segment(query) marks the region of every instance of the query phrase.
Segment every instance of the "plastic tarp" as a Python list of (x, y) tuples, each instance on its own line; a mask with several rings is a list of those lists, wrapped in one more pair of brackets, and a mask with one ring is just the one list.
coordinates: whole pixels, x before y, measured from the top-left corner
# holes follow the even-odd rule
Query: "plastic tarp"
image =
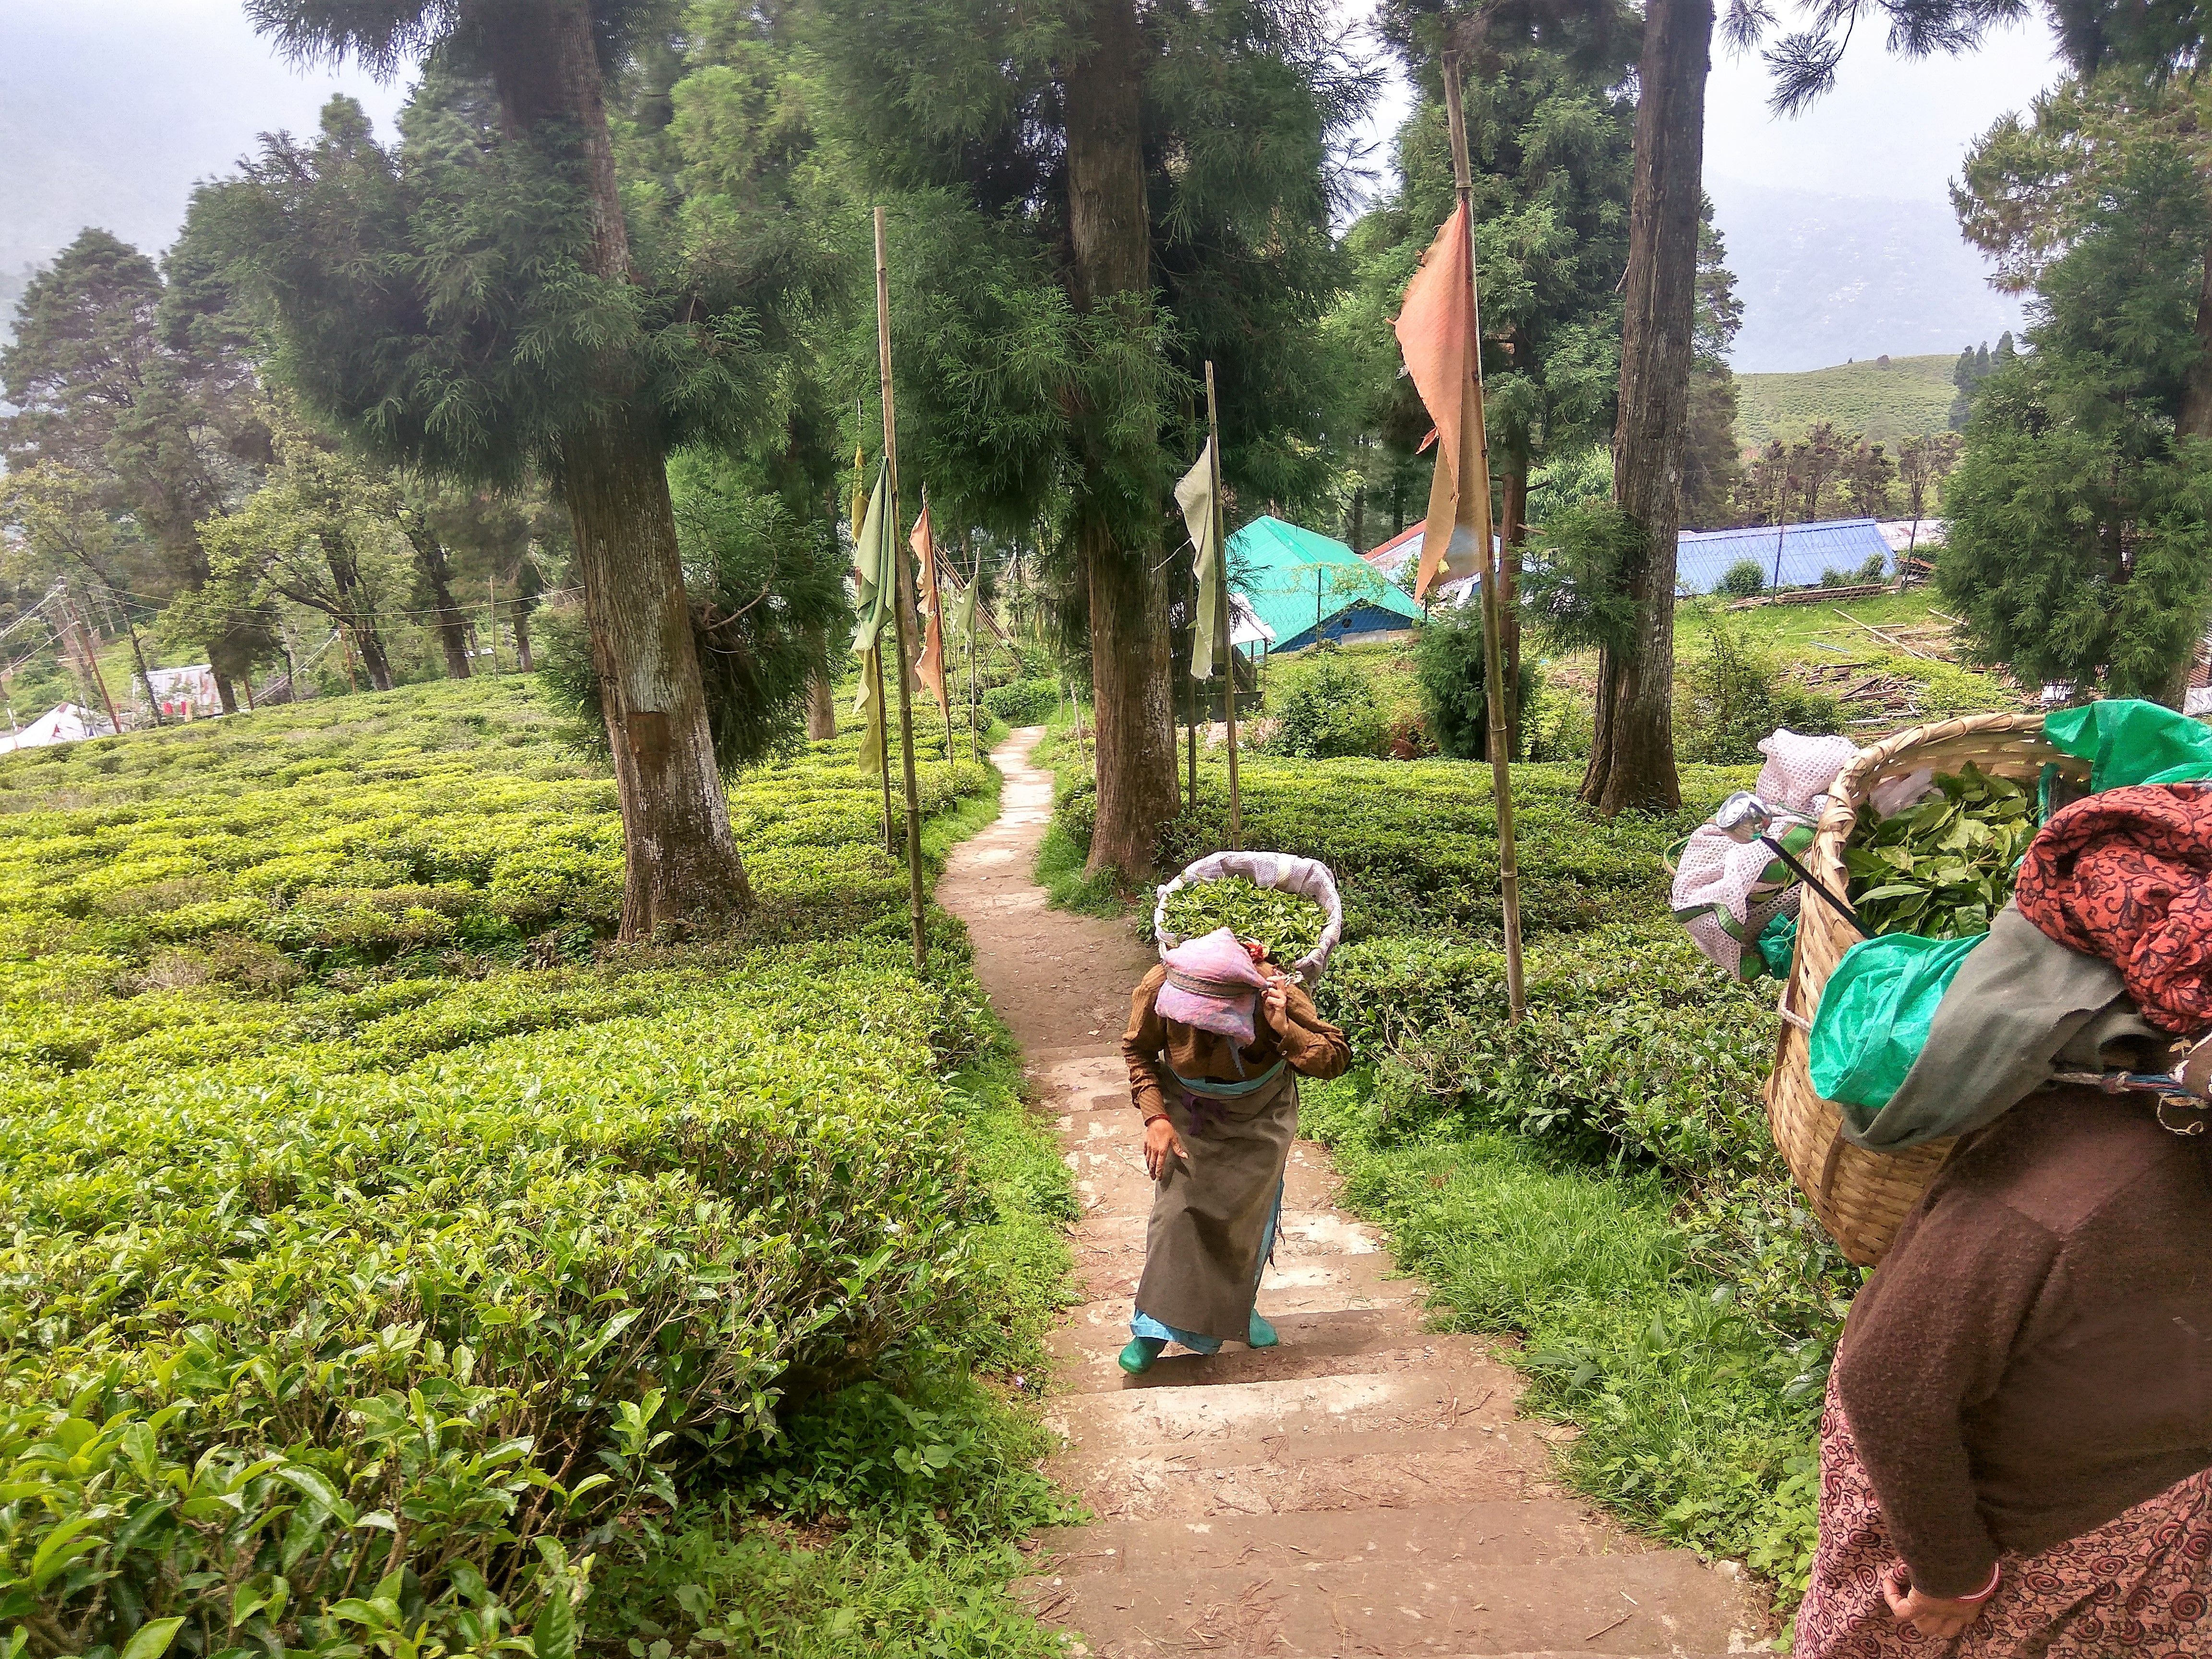
[(1184, 941), (1183, 937), (1170, 931), (1166, 925), (1166, 907), (1173, 893), (1202, 882), (1241, 876), (1258, 887), (1287, 891), (1306, 898), (1324, 910), (1325, 926), (1314, 951), (1291, 965), (1309, 989), (1318, 985), (1329, 957), (1341, 939), (1343, 924), (1341, 900), (1331, 871), (1318, 860), (1273, 852), (1217, 852), (1191, 863), (1176, 877), (1157, 890), (1153, 927), (1162, 957)]
[(1826, 984), (1810, 1036), (1808, 1060), (1811, 1079), (1822, 1097), (1877, 1111), (1888, 1104), (1925, 1047), (1938, 1005), (1965, 959), (1987, 936), (1982, 933), (1959, 939), (1935, 939), (1901, 933), (1860, 941), (1848, 951)]
[(2063, 753), (2092, 761), (2091, 793), (2145, 784), (2166, 784), (2212, 779), (2212, 727), (2160, 705), (2136, 699), (2108, 699), (2051, 713), (2045, 718), (2045, 737)]

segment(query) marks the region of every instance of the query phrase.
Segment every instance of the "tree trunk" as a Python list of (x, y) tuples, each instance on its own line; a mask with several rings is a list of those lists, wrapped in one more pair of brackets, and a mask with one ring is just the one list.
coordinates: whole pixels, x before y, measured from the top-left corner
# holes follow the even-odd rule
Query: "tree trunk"
[(2202, 271), (2194, 325), (2197, 353), (2186, 374), (2177, 417), (2177, 429), (2181, 434), (2212, 439), (2212, 247), (2208, 247)]
[[(1087, 870), (1115, 869), (1131, 879), (1151, 873), (1160, 832), (1178, 807), (1164, 581), (1144, 544), (1133, 545), (1115, 525), (1135, 515), (1114, 510), (1118, 485), (1107, 443), (1126, 450), (1139, 441), (1086, 433), (1075, 530), (1089, 584), (1098, 810)], [(1152, 284), (1141, 125), (1141, 80), (1145, 48), (1133, 0), (1099, 0), (1090, 17), (1093, 49), (1083, 60), (1066, 66), (1063, 77), (1073, 301), (1082, 311), (1127, 307), (1128, 326), (1142, 322)]]
[(810, 740), (826, 740), (836, 736), (836, 712), (832, 679), (828, 665), (828, 641), (825, 634), (814, 641), (818, 665), (810, 677), (807, 706), (807, 734)]
[[(623, 939), (647, 937), (664, 923), (684, 926), (724, 919), (752, 902), (713, 750), (657, 422), (638, 404), (636, 365), (612, 352), (597, 366), (596, 417), (559, 438), (558, 473), (569, 514), (624, 824), (626, 866)], [(547, 125), (580, 139), (592, 220), (592, 272), (614, 281), (634, 281), (588, 0), (538, 0), (520, 17), (487, 6), (482, 38), (507, 126), (520, 134)]]
[(371, 680), (373, 689), (378, 691), (389, 691), (394, 689), (394, 681), (384, 645), (374, 616), (365, 612), (352, 617), (353, 630), (363, 664)]
[(450, 679), (467, 679), (471, 672), (465, 620), (451, 592), (451, 560), (440, 536), (425, 524), (414, 521), (417, 515), (410, 514), (406, 532), (433, 602), (435, 624)]
[(514, 605), (511, 616), (511, 625), (514, 635), (519, 672), (527, 674), (534, 672), (534, 659), (528, 624), (530, 608), (526, 602), (519, 599)]
[(1646, 554), (1629, 576), (1639, 617), (1631, 649), (1601, 653), (1595, 747), (1580, 793), (1608, 817), (1627, 808), (1674, 810), (1680, 802), (1672, 739), (1674, 598), (1681, 461), (1692, 366), (1705, 89), (1714, 15), (1712, 0), (1649, 0), (1641, 60), (1618, 415), (1613, 448), (1615, 502), (1638, 522), (1646, 535)]
[(1522, 726), (1523, 713), (1519, 702), (1522, 628), (1517, 600), (1525, 530), (1528, 462), (1527, 455), (1514, 455), (1503, 480), (1503, 507), (1500, 532), (1499, 631), (1501, 644), (1502, 686), (1507, 728), (1516, 757), (1525, 750)]

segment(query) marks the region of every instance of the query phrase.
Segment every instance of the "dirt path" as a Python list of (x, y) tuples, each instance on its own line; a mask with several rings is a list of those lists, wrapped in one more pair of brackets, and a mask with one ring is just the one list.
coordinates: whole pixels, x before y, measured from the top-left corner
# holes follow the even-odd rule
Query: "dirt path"
[(1376, 1236), (1333, 1204), (1336, 1178), (1322, 1148), (1300, 1141), (1293, 1152), (1279, 1250), (1259, 1299), (1283, 1340), (1271, 1352), (1231, 1346), (1210, 1359), (1173, 1351), (1141, 1380), (1119, 1372), (1151, 1198), (1118, 1044), (1130, 990), (1152, 958), (1125, 923), (1054, 913), (1028, 873), (1051, 811), (1051, 779), (1027, 760), (1041, 733), (1030, 728), (994, 751), (1006, 782), (1000, 819), (955, 852), (936, 896), (969, 924), (982, 982), (1022, 1044), (1037, 1098), (1055, 1116), (1085, 1212), (1073, 1238), (1083, 1301), (1053, 1340), (1058, 1362), (1050, 1413), (1068, 1442), (1051, 1469), (1098, 1517), (1049, 1541), (1059, 1557), (1031, 1588), (1041, 1612), (1106, 1659), (1203, 1651), (1242, 1659), (1353, 1656), (1564, 1659), (1566, 1655), (1701, 1659), (1750, 1648), (1759, 1620), (1746, 1590), (1685, 1552), (1649, 1548), (1564, 1493), (1550, 1477), (1552, 1430), (1517, 1418), (1518, 1377), (1479, 1338), (1425, 1332), (1415, 1285), (1395, 1273)]

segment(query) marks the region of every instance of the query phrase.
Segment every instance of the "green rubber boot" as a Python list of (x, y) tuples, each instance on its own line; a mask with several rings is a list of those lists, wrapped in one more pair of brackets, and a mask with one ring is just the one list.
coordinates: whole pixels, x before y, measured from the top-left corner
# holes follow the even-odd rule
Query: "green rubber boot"
[(1117, 1361), (1123, 1370), (1132, 1376), (1142, 1375), (1151, 1368), (1166, 1345), (1160, 1340), (1139, 1337), (1133, 1339), (1120, 1353)]
[(1255, 1349), (1270, 1348), (1278, 1345), (1279, 1339), (1273, 1325), (1255, 1310), (1250, 1314), (1248, 1329), (1248, 1346)]

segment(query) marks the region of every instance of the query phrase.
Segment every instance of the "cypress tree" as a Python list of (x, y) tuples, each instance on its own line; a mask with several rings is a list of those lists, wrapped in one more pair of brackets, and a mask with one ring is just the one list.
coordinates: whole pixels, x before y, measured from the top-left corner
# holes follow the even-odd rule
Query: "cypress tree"
[(1342, 282), (1329, 232), (1328, 148), (1364, 94), (1319, 20), (1239, 0), (1205, 6), (1187, 0), (1058, 0), (1017, 12), (928, 0), (805, 0), (799, 9), (830, 84), (819, 114), (893, 207), (894, 347), (900, 373), (902, 471), (925, 477), (948, 517), (1026, 538), (1048, 521), (1066, 614), (1087, 635), (1096, 699), (1099, 802), (1090, 863), (1133, 876), (1152, 867), (1158, 830), (1178, 808), (1164, 557), (1169, 486), (1194, 457), (1203, 428), (1202, 362), (1216, 362), (1228, 488), (1249, 507), (1319, 500), (1330, 482), (1316, 439), (1335, 400), (1317, 325)]
[(757, 422), (770, 367), (755, 347), (761, 315), (775, 312), (776, 275), (732, 270), (680, 238), (634, 234), (618, 185), (608, 112), (610, 74), (625, 66), (654, 7), (610, 0), (248, 0), (252, 21), (295, 58), (356, 60), (380, 74), (427, 52), (430, 69), (393, 148), (378, 145), (356, 106), (335, 100), (315, 139), (274, 138), (240, 179), (203, 191), (194, 212), (207, 236), (269, 305), (278, 348), (276, 368), (314, 410), (390, 461), (475, 483), (509, 483), (534, 465), (555, 482), (567, 507), (626, 839), (625, 938), (724, 917), (750, 902), (716, 762), (667, 479), (666, 455), (686, 441), (737, 438)]

